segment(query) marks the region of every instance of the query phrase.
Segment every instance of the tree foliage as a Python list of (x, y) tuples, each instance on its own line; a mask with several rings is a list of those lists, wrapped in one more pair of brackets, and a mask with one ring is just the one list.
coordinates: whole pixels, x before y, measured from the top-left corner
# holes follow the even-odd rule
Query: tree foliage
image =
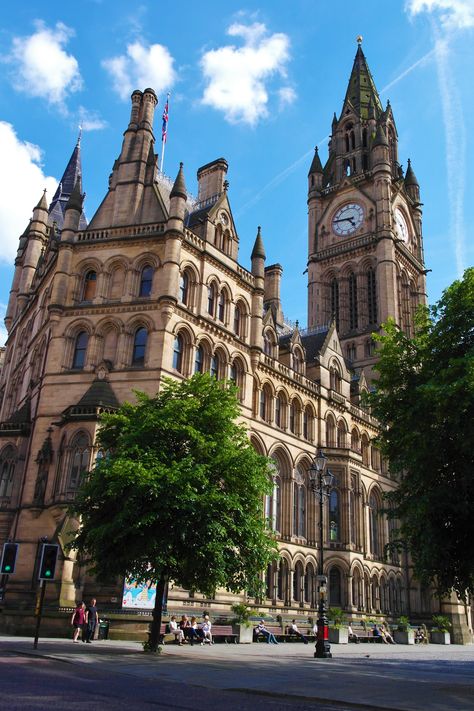
[(400, 484), (396, 491), (389, 495), (389, 514), (400, 520), (400, 533), (410, 549), (416, 575), (426, 584), (433, 583), (441, 594), (453, 589), (462, 597), (468, 592), (474, 593), (474, 336), (474, 268), (465, 272), (463, 279), (453, 283), (434, 307), (419, 310), (417, 315), (415, 336), (410, 338), (403, 334), (391, 320), (384, 327), (385, 334), (380, 337), (377, 390), (369, 398), (373, 413), (382, 424), (380, 442), (383, 453), (389, 457), (391, 471), (397, 474)]
[[(73, 545), (91, 560), (92, 569), (99, 578), (128, 574), (142, 581), (155, 580), (163, 586), (168, 579), (180, 586), (210, 595), (220, 586), (232, 591), (256, 590), (260, 573), (274, 557), (276, 546), (263, 515), (263, 495), (269, 491), (269, 461), (255, 452), (248, 439), (245, 429), (236, 423), (239, 412), (235, 386), (218, 383), (207, 375), (197, 374), (185, 382), (165, 381), (160, 392), (154, 398), (137, 391), (137, 404), (124, 403), (116, 413), (103, 415), (98, 444), (107, 454), (96, 465), (81, 488), (73, 507), (74, 514), (80, 517), (81, 524)], [(161, 608), (156, 616), (161, 622)]]

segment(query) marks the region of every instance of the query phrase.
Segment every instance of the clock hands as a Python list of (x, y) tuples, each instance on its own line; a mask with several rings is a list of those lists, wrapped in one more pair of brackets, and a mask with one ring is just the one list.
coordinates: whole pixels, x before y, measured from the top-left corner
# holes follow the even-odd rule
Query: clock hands
[(353, 225), (355, 225), (355, 221), (354, 218), (350, 217), (346, 217), (348, 218), (342, 218), (335, 220), (334, 219), (334, 224), (347, 221), (351, 223)]

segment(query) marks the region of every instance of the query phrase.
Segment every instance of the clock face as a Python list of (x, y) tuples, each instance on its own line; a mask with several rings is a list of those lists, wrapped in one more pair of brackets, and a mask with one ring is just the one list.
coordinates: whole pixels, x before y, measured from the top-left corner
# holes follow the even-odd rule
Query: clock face
[(229, 223), (229, 219), (226, 213), (225, 212), (221, 212), (219, 216), (219, 218), (221, 222), (224, 226), (227, 226)]
[(395, 221), (395, 228), (398, 238), (406, 242), (408, 241), (408, 237), (409, 235), (407, 223), (403, 214), (401, 210), (397, 208), (394, 215)]
[(361, 225), (363, 221), (364, 215), (363, 207), (357, 203), (349, 203), (338, 209), (333, 218), (332, 223), (333, 230), (337, 235), (344, 236), (354, 233)]

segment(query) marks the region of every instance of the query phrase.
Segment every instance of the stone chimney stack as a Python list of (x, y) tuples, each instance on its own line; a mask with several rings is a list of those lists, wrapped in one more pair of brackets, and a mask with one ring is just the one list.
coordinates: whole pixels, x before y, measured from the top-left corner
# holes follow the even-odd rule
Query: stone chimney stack
[(224, 188), (224, 183), (228, 168), (228, 162), (223, 158), (219, 158), (199, 168), (197, 172), (198, 186), (198, 201), (203, 202), (223, 192)]

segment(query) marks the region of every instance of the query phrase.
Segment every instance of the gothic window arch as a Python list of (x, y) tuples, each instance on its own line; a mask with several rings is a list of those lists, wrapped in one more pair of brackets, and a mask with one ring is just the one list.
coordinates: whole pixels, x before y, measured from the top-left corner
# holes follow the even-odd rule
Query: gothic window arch
[(213, 282), (208, 286), (207, 299), (207, 311), (210, 316), (213, 317), (215, 316), (216, 307), (217, 299), (217, 288), (215, 282)]
[(356, 359), (356, 344), (354, 343), (349, 343), (346, 348), (347, 359), (350, 361), (355, 361)]
[(298, 348), (295, 348), (292, 354), (293, 370), (297, 373), (303, 373), (303, 366), (304, 362), (302, 350)]
[(288, 564), (286, 559), (282, 558), (279, 565), (278, 569), (277, 584), (277, 598), (282, 601), (286, 600), (287, 589), (288, 579)]
[(83, 432), (78, 432), (72, 439), (69, 448), (69, 454), (68, 469), (66, 475), (66, 492), (75, 492), (81, 484), (85, 475), (89, 470), (91, 451), (89, 436)]
[(229, 378), (232, 383), (237, 386), (239, 390), (238, 395), (239, 399), (242, 401), (244, 397), (245, 371), (242, 363), (239, 358), (235, 358), (231, 364), (229, 374)]
[(350, 330), (354, 330), (358, 328), (358, 304), (357, 281), (356, 275), (352, 271), (349, 276), (349, 326)]
[(310, 562), (306, 567), (304, 582), (304, 600), (312, 607), (316, 607), (315, 594), (315, 580), (316, 580), (314, 567)]
[(284, 429), (286, 425), (286, 413), (287, 401), (283, 393), (279, 392), (275, 400), (275, 423), (278, 428)]
[(361, 451), (360, 450), (360, 440), (358, 430), (355, 428), (353, 428), (351, 434), (351, 447), (352, 451), (357, 452)]
[(339, 568), (333, 565), (329, 572), (329, 602), (330, 606), (337, 607), (342, 607), (342, 589), (341, 572)]
[(111, 300), (119, 300), (123, 294), (124, 288), (125, 274), (125, 270), (122, 264), (117, 264), (111, 271), (110, 279), (109, 296)]
[(141, 271), (140, 278), (139, 293), (139, 297), (150, 297), (151, 295), (153, 282), (154, 268), (150, 265), (145, 265)]
[(326, 443), (327, 447), (336, 447), (336, 427), (335, 423), (334, 418), (330, 413), (326, 420)]
[(340, 499), (340, 495), (338, 489), (334, 488), (330, 491), (329, 500), (329, 540), (332, 542), (336, 542), (340, 540)]
[(204, 348), (201, 344), (196, 347), (195, 351), (194, 368), (194, 373), (204, 373), (204, 365), (205, 353)]
[(180, 300), (182, 304), (187, 306), (189, 305), (190, 287), (190, 278), (188, 270), (184, 270), (181, 275), (180, 278), (179, 292)]
[(357, 538), (356, 533), (357, 523), (356, 496), (353, 486), (349, 491), (349, 535), (350, 543), (355, 544), (357, 543)]
[(272, 408), (272, 394), (270, 386), (266, 383), (262, 388), (260, 392), (260, 408), (259, 406), (260, 417), (267, 422), (271, 422)]
[(330, 388), (336, 392), (341, 394), (342, 384), (342, 379), (340, 370), (337, 364), (333, 364), (330, 369)]
[(331, 319), (335, 319), (336, 327), (339, 331), (339, 285), (337, 280), (334, 276), (330, 283), (330, 297)]
[(173, 350), (173, 360), (172, 367), (180, 373), (183, 373), (184, 359), (184, 338), (182, 333), (178, 333), (174, 339)]
[(275, 338), (273, 333), (271, 329), (267, 328), (264, 332), (263, 337), (263, 346), (264, 354), (271, 357), (275, 357)]
[(290, 431), (294, 434), (299, 434), (299, 422), (301, 410), (298, 402), (295, 398), (290, 402), (289, 415), (289, 419)]
[(85, 331), (80, 331), (76, 336), (74, 343), (74, 346), (72, 362), (72, 369), (82, 370), (84, 367), (86, 361), (86, 357), (89, 338), (89, 334)]
[(313, 441), (314, 437), (314, 414), (312, 409), (310, 405), (307, 405), (304, 410), (303, 417), (303, 435), (305, 439), (309, 441)]
[(298, 467), (295, 472), (295, 478), (293, 484), (293, 536), (304, 537), (306, 536), (306, 517), (307, 499), (306, 478), (304, 470), (300, 467)]
[(369, 441), (367, 435), (363, 434), (361, 438), (361, 446), (362, 462), (364, 466), (369, 467), (370, 465), (369, 458), (370, 450)]
[(222, 289), (219, 295), (217, 311), (217, 316), (218, 320), (224, 323), (226, 322), (227, 300), (227, 294), (225, 290), (226, 289)]
[(132, 354), (132, 366), (140, 367), (145, 365), (145, 358), (147, 342), (148, 338), (148, 332), (146, 328), (141, 326), (136, 329), (134, 334)]
[(377, 297), (376, 276), (374, 268), (370, 267), (367, 271), (367, 292), (368, 314), (368, 321), (369, 325), (373, 325), (377, 324)]
[(295, 568), (293, 574), (293, 600), (302, 603), (302, 585), (304, 577), (304, 572), (303, 565), (301, 561), (296, 561)]
[(376, 558), (380, 558), (382, 553), (381, 521), (380, 512), (380, 503), (379, 498), (374, 491), (372, 491), (369, 498), (370, 544), (372, 555)]
[(3, 499), (11, 499), (13, 492), (17, 454), (15, 448), (11, 445), (7, 445), (3, 450), (0, 456), (0, 501)]
[(345, 448), (346, 446), (346, 428), (345, 424), (343, 420), (338, 421), (337, 432), (337, 447), (340, 448)]
[(81, 301), (88, 302), (93, 300), (96, 294), (97, 280), (97, 273), (93, 270), (88, 270), (85, 275), (82, 292), (82, 296)]

